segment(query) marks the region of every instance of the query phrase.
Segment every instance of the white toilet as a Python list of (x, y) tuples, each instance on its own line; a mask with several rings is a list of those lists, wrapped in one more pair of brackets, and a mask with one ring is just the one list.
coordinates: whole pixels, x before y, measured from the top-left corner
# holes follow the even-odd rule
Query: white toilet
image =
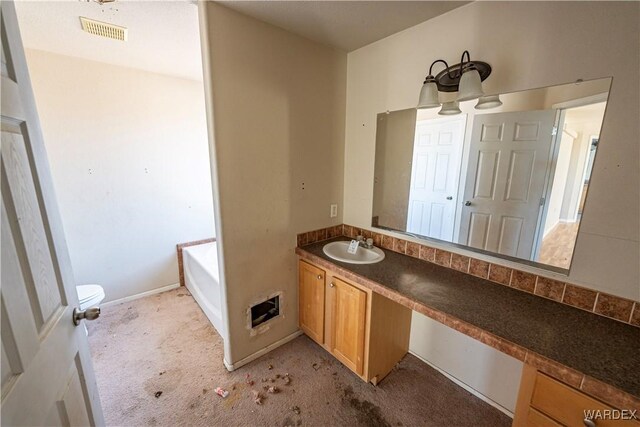
[(100, 285), (94, 284), (89, 284), (85, 285), (80, 285), (76, 287), (77, 291), (79, 303), (79, 308), (82, 310), (86, 310), (87, 308), (99, 306), (100, 302), (105, 298), (105, 294), (103, 289)]

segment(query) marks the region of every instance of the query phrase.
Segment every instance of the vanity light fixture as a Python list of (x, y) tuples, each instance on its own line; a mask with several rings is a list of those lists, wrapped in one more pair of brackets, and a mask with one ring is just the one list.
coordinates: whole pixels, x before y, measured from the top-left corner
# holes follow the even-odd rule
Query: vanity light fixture
[(441, 109), (438, 113), (440, 115), (453, 115), (460, 114), (461, 112), (458, 101), (452, 101), (450, 102), (446, 102), (442, 104), (442, 108)]
[[(429, 73), (424, 82), (421, 90), (417, 108), (434, 108), (441, 105), (438, 99), (438, 92), (459, 92), (457, 99), (458, 102), (476, 99), (484, 95), (481, 82), (485, 80), (491, 73), (491, 67), (488, 63), (480, 61), (471, 61), (469, 52), (465, 50), (462, 55), (460, 63), (449, 66), (447, 62), (441, 59), (434, 60), (429, 69)], [(438, 62), (443, 63), (446, 68), (440, 72), (434, 77), (432, 73), (433, 67)]]
[(477, 105), (476, 103), (475, 109), (481, 110), (495, 108), (500, 106), (503, 104), (498, 95), (490, 95), (488, 96), (481, 96), (478, 100)]

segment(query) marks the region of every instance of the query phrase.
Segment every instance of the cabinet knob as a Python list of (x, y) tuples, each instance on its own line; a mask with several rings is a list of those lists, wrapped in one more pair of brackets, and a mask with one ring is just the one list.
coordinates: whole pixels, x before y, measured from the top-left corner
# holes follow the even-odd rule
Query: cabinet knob
[(322, 275), (318, 275), (317, 278), (318, 279), (320, 280), (324, 277)]
[(332, 288), (336, 286), (335, 285), (332, 281), (330, 284), (330, 288), (331, 286)]
[(583, 424), (587, 427), (596, 427), (596, 423), (592, 420), (588, 418), (586, 418), (583, 420)]

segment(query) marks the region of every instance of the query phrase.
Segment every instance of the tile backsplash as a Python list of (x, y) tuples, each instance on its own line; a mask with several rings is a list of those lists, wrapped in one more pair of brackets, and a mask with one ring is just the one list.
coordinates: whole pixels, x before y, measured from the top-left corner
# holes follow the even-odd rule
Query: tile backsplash
[(622, 298), (546, 277), (496, 264), (399, 238), (344, 224), (303, 233), (297, 235), (297, 245), (301, 246), (341, 236), (354, 238), (358, 235), (373, 239), (376, 246), (479, 277), (532, 294), (629, 324), (640, 327), (640, 302)]

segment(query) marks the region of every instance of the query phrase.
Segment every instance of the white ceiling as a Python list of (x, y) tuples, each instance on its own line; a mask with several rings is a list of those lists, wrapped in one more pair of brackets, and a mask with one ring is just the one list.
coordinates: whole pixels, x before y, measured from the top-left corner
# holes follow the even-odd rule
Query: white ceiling
[[(197, 5), (195, 0), (120, 0), (102, 5), (93, 0), (51, 0), (45, 1), (17, 0), (16, 5), (24, 46), (30, 48), (197, 80), (202, 80), (201, 56)], [(469, 2), (455, 1), (219, 1), (225, 6), (315, 41), (347, 51), (351, 51), (444, 13)], [(128, 40), (124, 42), (92, 35), (82, 31), (79, 19), (80, 15), (128, 28)]]
[[(23, 42), (26, 48), (36, 49), (118, 65), (202, 81), (201, 57), (197, 6), (192, 1), (146, 1), (122, 0), (102, 5), (94, 1), (78, 0), (57, 0), (41, 1), (17, 0), (16, 5)], [(128, 28), (128, 41), (124, 42), (91, 35), (81, 30), (79, 15)]]
[(468, 3), (470, 1), (272, 1), (217, 1), (225, 6), (242, 13), (318, 42), (336, 47), (346, 51), (352, 51), (437, 16)]

